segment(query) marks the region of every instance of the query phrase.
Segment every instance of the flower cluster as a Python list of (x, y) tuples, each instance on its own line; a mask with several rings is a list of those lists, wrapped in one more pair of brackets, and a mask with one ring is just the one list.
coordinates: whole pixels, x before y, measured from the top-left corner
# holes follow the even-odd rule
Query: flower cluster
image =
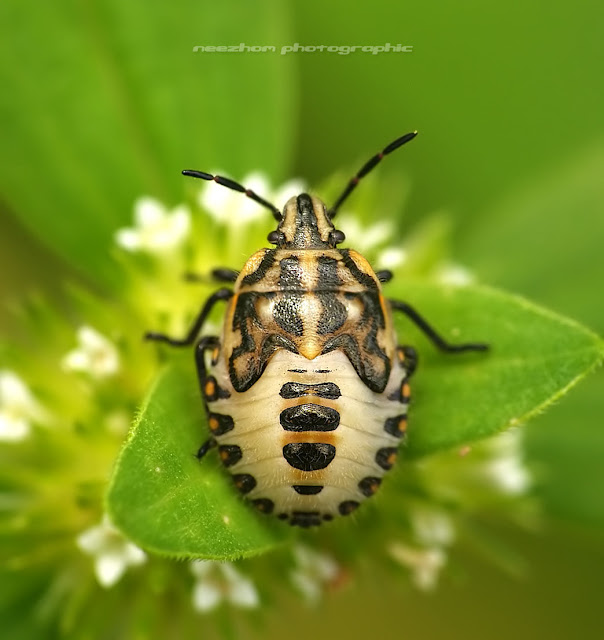
[[(36, 355), (24, 348), (9, 350), (0, 375), (0, 447), (4, 509), (0, 517), (0, 532), (10, 560), (7, 571), (21, 573), (22, 599), (37, 591), (47, 624), (70, 631), (86, 629), (87, 598), (98, 607), (106, 593), (117, 589), (156, 598), (187, 591), (179, 606), (183, 628), (197, 629), (199, 615), (218, 615), (227, 607), (251, 611), (288, 589), (314, 605), (326, 592), (350, 583), (365, 570), (364, 549), (371, 549), (376, 563), (399, 567), (419, 589), (434, 589), (457, 539), (464, 537), (464, 523), (494, 503), (518, 509), (530, 484), (518, 433), (511, 432), (468, 450), (435, 455), (427, 461), (401, 466), (382, 501), (366, 507), (369, 516), (348, 527), (330, 527), (303, 542), (296, 541), (269, 555), (236, 563), (205, 560), (184, 563), (161, 558), (129, 541), (108, 519), (102, 496), (129, 422), (160, 365), (156, 350), (141, 344), (142, 331), (151, 327), (182, 333), (197, 309), (182, 275), (186, 270), (201, 274), (201, 290), (208, 287), (203, 278), (215, 266), (239, 267), (243, 259), (265, 243), (267, 224), (265, 212), (243, 196), (212, 184), (202, 185), (196, 201), (170, 210), (147, 196), (134, 203), (134, 226), (116, 231), (115, 241), (126, 278), (119, 297), (109, 304), (84, 292), (73, 293), (76, 322), (69, 326), (60, 314), (46, 316)], [(346, 229), (348, 241), (383, 268), (397, 269), (408, 265), (411, 253), (404, 248), (388, 246), (394, 230), (387, 221), (365, 226), (349, 214), (342, 214), (340, 226)], [(271, 193), (265, 177), (255, 174), (244, 178), (243, 183), (280, 206), (303, 187), (297, 180)], [(400, 517), (392, 521), (380, 504), (390, 501)], [(357, 544), (340, 544), (345, 537), (358, 537)]]

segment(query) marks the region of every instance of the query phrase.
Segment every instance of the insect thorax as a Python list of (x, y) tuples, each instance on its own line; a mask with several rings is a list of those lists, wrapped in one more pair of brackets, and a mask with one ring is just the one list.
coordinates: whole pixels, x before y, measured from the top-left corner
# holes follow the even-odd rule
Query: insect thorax
[(223, 335), (223, 357), (227, 360), (229, 373), (234, 389), (240, 393), (251, 388), (261, 375), (273, 354), (280, 348), (310, 359), (340, 349), (349, 359), (361, 382), (375, 392), (382, 392), (387, 384), (395, 349), (395, 340), (390, 315), (382, 295), (379, 281), (367, 261), (359, 254), (350, 249), (265, 249), (253, 255), (243, 268), (235, 285), (235, 293), (226, 314)]

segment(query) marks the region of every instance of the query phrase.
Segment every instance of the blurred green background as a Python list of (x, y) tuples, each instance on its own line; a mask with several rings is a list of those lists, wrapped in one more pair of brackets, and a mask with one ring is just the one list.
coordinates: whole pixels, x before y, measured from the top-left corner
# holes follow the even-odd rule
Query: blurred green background
[[(0, 6), (0, 121), (3, 129), (0, 153), (0, 293), (10, 302), (32, 290), (42, 291), (60, 303), (63, 282), (76, 279), (102, 292), (118, 275), (106, 252), (114, 230), (130, 221), (134, 198), (147, 193), (173, 205), (183, 200), (185, 186), (178, 172), (185, 167), (222, 171), (236, 179), (255, 169), (264, 170), (275, 183), (296, 175), (315, 185), (338, 169), (345, 175), (393, 138), (417, 128), (421, 136), (379, 169), (394, 180), (410, 181), (411, 189), (400, 234), (433, 211), (450, 211), (454, 224), (453, 256), (486, 282), (521, 293), (604, 333), (602, 286), (604, 279), (604, 160), (603, 5), (595, 0), (540, 2), (375, 2), (357, 5), (342, 1), (201, 3), (181, 0), (173, 3), (66, 0), (33, 6), (7, 0)], [(508, 576), (469, 555), (462, 580), (448, 580), (430, 597), (380, 580), (335, 595), (318, 614), (293, 605), (270, 621), (266, 637), (340, 634), (347, 637), (478, 638), (601, 638), (604, 544), (604, 448), (602, 375), (600, 371), (527, 428), (529, 457), (548, 518), (539, 535), (501, 531), (528, 563), (528, 574), (522, 578)], [(309, 45), (413, 45), (413, 53), (278, 53), (282, 45)], [(277, 53), (192, 53), (195, 45), (276, 45)], [(16, 327), (3, 305), (0, 328), (8, 336)], [(378, 211), (375, 216), (395, 217), (400, 212)]]

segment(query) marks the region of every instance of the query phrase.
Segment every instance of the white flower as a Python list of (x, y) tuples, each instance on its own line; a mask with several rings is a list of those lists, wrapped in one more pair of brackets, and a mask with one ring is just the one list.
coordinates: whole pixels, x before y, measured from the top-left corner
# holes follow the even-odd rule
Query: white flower
[(345, 214), (338, 218), (338, 227), (345, 231), (348, 244), (353, 247), (362, 254), (367, 253), (385, 243), (393, 237), (394, 229), (392, 222), (388, 220), (381, 220), (368, 226), (363, 226), (357, 217)]
[(142, 197), (135, 202), (134, 209), (135, 228), (120, 228), (115, 235), (115, 241), (121, 247), (129, 251), (143, 251), (151, 253), (167, 253), (180, 246), (188, 236), (191, 224), (191, 217), (188, 208), (182, 204), (169, 213), (162, 203), (150, 197)]
[(407, 254), (403, 249), (394, 247), (389, 247), (382, 250), (377, 256), (375, 262), (379, 269), (394, 269), (402, 265), (407, 259)]
[[(266, 209), (243, 194), (217, 184), (208, 182), (201, 187), (199, 198), (199, 204), (214, 220), (225, 225), (238, 227), (258, 220), (265, 219), (267, 213)], [(249, 174), (243, 178), (240, 184), (246, 188), (252, 190), (259, 196), (281, 210), (288, 199), (305, 191), (305, 184), (299, 180), (293, 180), (289, 181), (277, 189), (272, 190), (265, 175), (259, 172)], [(213, 175), (225, 175), (219, 171)]]
[(411, 523), (416, 540), (422, 544), (429, 547), (436, 546), (442, 547), (451, 545), (455, 537), (455, 530), (453, 522), (450, 516), (442, 509), (425, 505), (414, 507), (410, 513)]
[(85, 531), (76, 540), (78, 547), (85, 553), (95, 557), (95, 572), (97, 579), (101, 586), (109, 588), (118, 582), (128, 567), (140, 565), (146, 561), (146, 554), (139, 548), (125, 538), (111, 523), (106, 514), (100, 524)]
[(511, 429), (489, 440), (486, 445), (492, 457), (481, 467), (481, 472), (489, 484), (503, 493), (513, 495), (521, 494), (527, 491), (531, 484), (531, 476), (528, 470), (524, 465), (523, 457), (522, 434), (519, 430)]
[(224, 599), (233, 605), (242, 608), (249, 609), (259, 607), (259, 595), (252, 581), (241, 574), (232, 563), (221, 563), (213, 561), (193, 561), (191, 565), (191, 571), (196, 578), (192, 596), (194, 609), (203, 613), (214, 610)]
[(437, 277), (442, 283), (457, 286), (466, 286), (474, 282), (475, 278), (471, 271), (460, 265), (452, 264), (447, 264), (441, 268), (437, 274)]
[(25, 439), (29, 435), (32, 422), (43, 422), (48, 420), (48, 415), (34, 397), (24, 382), (13, 371), (3, 370), (0, 374), (0, 441), (17, 441)]
[(318, 552), (304, 545), (296, 545), (293, 551), (297, 566), (290, 574), (290, 578), (295, 586), (306, 598), (309, 602), (314, 604), (319, 600), (324, 588), (326, 584), (334, 583), (341, 572), (341, 568), (332, 557), (326, 554)]
[(446, 553), (438, 547), (426, 548), (411, 547), (400, 542), (394, 542), (389, 547), (389, 552), (392, 557), (402, 565), (408, 568), (411, 572), (413, 582), (417, 588), (426, 591), (432, 590), (436, 585), (441, 570), (446, 563)]
[(96, 379), (106, 378), (116, 374), (119, 370), (120, 363), (118, 350), (112, 342), (94, 329), (88, 326), (83, 326), (78, 329), (77, 334), (78, 347), (67, 354), (63, 359), (62, 364), (65, 369), (71, 371), (85, 372)]

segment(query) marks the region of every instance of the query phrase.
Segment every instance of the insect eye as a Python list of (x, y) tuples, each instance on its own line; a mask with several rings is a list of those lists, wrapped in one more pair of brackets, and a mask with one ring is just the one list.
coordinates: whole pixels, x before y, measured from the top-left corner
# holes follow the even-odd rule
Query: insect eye
[(336, 245), (341, 243), (345, 241), (346, 236), (345, 235), (342, 231), (338, 230), (334, 230), (330, 232), (329, 236), (329, 240), (331, 244)]
[(281, 245), (285, 240), (285, 235), (282, 231), (274, 230), (268, 234), (267, 239), (270, 243), (277, 245)]

